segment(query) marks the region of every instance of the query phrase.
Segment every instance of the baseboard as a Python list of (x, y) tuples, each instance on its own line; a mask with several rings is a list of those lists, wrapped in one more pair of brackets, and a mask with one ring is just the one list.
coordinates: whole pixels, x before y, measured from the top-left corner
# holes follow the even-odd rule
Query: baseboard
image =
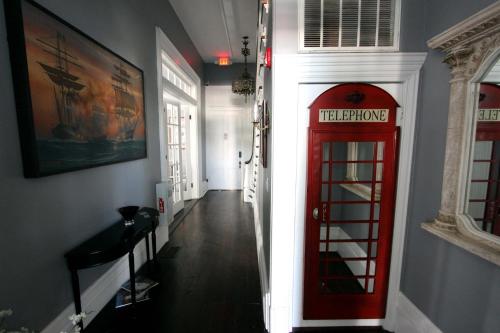
[(207, 192), (208, 190), (208, 181), (204, 180), (201, 183), (200, 194), (199, 199), (203, 198)]
[(259, 207), (255, 202), (253, 205), (254, 215), (254, 219), (256, 242), (257, 254), (261, 287), (262, 304), (263, 308), (263, 314), (265, 327), (269, 332), (270, 312), (270, 295), (268, 283), (267, 270), (264, 251), (263, 242), (263, 238), (261, 226), (259, 212)]
[(423, 313), (400, 291), (398, 298), (397, 314), (396, 325), (396, 333), (442, 333), (442, 331)]
[[(105, 273), (99, 278), (87, 289), (81, 294), (82, 310), (88, 313), (87, 317), (84, 322), (86, 327), (92, 321), (117, 292), (123, 283), (129, 280), (129, 275), (128, 256), (125, 256), (120, 259)], [(55, 333), (63, 331), (69, 332), (72, 328), (72, 325), (68, 318), (75, 313), (74, 303), (72, 302), (47, 326), (40, 333)], [(137, 270), (147, 261), (145, 239), (135, 246), (134, 256)], [(168, 240), (168, 228), (160, 227), (157, 231), (157, 252), (165, 245)], [(166, 237), (164, 234), (166, 229)]]

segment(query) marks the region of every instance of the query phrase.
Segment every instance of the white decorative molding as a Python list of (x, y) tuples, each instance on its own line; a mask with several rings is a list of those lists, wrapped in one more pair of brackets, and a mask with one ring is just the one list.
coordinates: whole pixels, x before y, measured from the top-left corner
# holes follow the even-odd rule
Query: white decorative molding
[(422, 223), (422, 228), (441, 238), (442, 238), (455, 245), (480, 257), (488, 261), (500, 266), (500, 253), (497, 251), (492, 251), (491, 247), (486, 245), (485, 241), (472, 238), (467, 236), (462, 233), (458, 232), (457, 230), (449, 229), (437, 226), (436, 223)]
[(397, 322), (395, 330), (396, 333), (442, 333), (442, 331), (424, 314), (401, 292), (400, 292), (398, 297)]
[(200, 194), (200, 199), (204, 197), (208, 190), (208, 182), (209, 181), (203, 180), (201, 185)]
[(485, 74), (497, 60), (500, 53), (500, 2), (496, 2), (483, 10), (454, 26), (428, 41), (428, 46), (445, 52), (444, 61), (451, 67), (450, 96), (446, 148), (444, 167), (441, 206), (437, 217), (433, 222), (423, 224), (424, 229), (466, 250), (494, 263), (499, 263), (500, 253), (500, 237), (481, 231), (473, 220), (466, 212), (466, 204), (468, 200), (468, 181), (471, 175), (470, 158), (475, 135), (475, 107), (477, 103), (477, 95), (479, 83)]
[[(293, 327), (310, 326), (381, 325), (392, 331), (395, 326), (397, 315), (396, 307), (400, 284), (402, 257), (406, 226), (408, 201), (411, 172), (419, 77), (420, 69), (426, 57), (426, 53), (369, 53), (335, 54), (275, 54), (273, 58), (273, 109), (272, 126), (273, 130), (272, 153), (273, 166), (272, 170), (271, 245), (270, 287), (271, 293), (271, 333), (289, 333)], [(386, 318), (370, 320), (304, 321), (302, 317), (302, 296), (304, 227), (307, 160), (307, 105), (299, 105), (300, 86), (310, 84), (332, 84), (344, 82), (362, 82), (397, 85), (400, 95), (401, 110), (404, 115), (401, 123), (400, 160), (398, 171), (394, 234), (392, 248), (387, 311)]]
[(455, 47), (461, 44), (468, 44), (473, 43), (479, 39), (491, 35), (499, 30), (498, 22), (500, 14), (500, 3), (497, 1), (479, 12), (471, 16), (467, 19), (457, 24), (438, 35), (430, 39), (427, 43), (430, 48), (435, 49), (439, 49), (445, 51)]
[[(81, 294), (82, 310), (88, 313), (87, 317), (84, 321), (85, 327), (95, 318), (104, 307), (115, 295), (120, 288), (122, 284), (129, 280), (129, 269), (128, 256), (126, 255), (118, 260), (113, 266)], [(43, 333), (57, 333), (62, 331), (71, 332), (72, 326), (69, 317), (76, 312), (73, 301), (55, 318), (40, 332)], [(147, 261), (145, 239), (136, 245), (134, 252), (135, 267), (136, 271)], [(168, 226), (157, 228), (157, 252), (165, 245), (168, 240)]]
[[(304, 30), (304, 10), (305, 0), (298, 0), (298, 50), (300, 53), (337, 52), (389, 52), (399, 51), (400, 37), (401, 13), (401, 0), (395, 0), (394, 7), (394, 13), (393, 32), (394, 34), (392, 46), (376, 46), (354, 47), (304, 47), (304, 40), (305, 35)], [(323, 28), (321, 27), (320, 37), (323, 38)]]
[(265, 254), (263, 244), (263, 236), (261, 226), (261, 221), (259, 211), (258, 200), (255, 200), (253, 204), (254, 224), (256, 240), (257, 255), (259, 271), (261, 291), (263, 311), (264, 322), (266, 330), (269, 330), (269, 323), (270, 315), (269, 311), (270, 307), (270, 297), (268, 281), (268, 276), (266, 264), (265, 259)]

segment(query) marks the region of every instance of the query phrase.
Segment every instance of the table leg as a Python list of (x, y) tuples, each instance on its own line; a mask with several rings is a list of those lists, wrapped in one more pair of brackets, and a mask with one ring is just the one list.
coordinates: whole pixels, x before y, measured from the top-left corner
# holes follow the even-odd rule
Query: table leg
[(130, 280), (130, 284), (131, 298), (133, 306), (135, 306), (136, 300), (136, 293), (135, 276), (134, 253), (132, 248), (129, 252), (129, 264)]
[(147, 259), (147, 263), (146, 263), (148, 270), (149, 273), (151, 273), (151, 266), (150, 249), (149, 238), (149, 234), (147, 233), (145, 233), (146, 251)]
[(150, 263), (150, 251), (149, 238), (149, 234), (146, 233), (145, 242), (146, 240), (146, 248), (147, 260), (149, 266)]
[[(75, 314), (79, 315), (82, 311), (81, 300), (79, 284), (79, 280), (78, 273), (76, 269), (72, 269), (70, 270), (71, 274), (72, 288), (74, 300), (75, 308)], [(83, 331), (83, 323), (81, 320), (79, 324), (79, 326)]]
[(158, 265), (157, 257), (156, 242), (156, 237), (155, 228), (153, 228), (152, 233), (152, 242), (153, 260), (155, 265)]

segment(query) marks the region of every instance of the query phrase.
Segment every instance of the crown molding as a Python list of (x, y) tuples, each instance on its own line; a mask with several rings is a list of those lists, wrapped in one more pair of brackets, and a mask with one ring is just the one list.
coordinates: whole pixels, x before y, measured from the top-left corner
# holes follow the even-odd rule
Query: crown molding
[(453, 26), (442, 33), (428, 40), (427, 44), (430, 48), (445, 51), (452, 49), (466, 47), (478, 40), (487, 36), (490, 36), (500, 31), (500, 2), (498, 1), (465, 20)]

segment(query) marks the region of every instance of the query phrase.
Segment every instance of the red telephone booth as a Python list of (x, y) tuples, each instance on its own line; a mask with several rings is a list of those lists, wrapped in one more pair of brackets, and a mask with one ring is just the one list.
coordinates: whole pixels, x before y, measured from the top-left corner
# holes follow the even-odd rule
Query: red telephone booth
[(500, 178), (500, 87), (495, 84), (483, 83), (480, 86), (479, 108), (477, 116), (476, 137), (474, 152), (473, 169), (471, 183), (469, 205), (469, 213), (474, 219), (479, 227), (484, 231), (500, 236), (500, 188), (499, 184)]
[(336, 86), (321, 94), (310, 106), (310, 119), (308, 153), (308, 183), (307, 190), (303, 319), (358, 319), (381, 318), (385, 317), (393, 227), (398, 139), (398, 130), (396, 126), (396, 112), (398, 105), (392, 96), (382, 89), (372, 85), (360, 83), (349, 83)]

